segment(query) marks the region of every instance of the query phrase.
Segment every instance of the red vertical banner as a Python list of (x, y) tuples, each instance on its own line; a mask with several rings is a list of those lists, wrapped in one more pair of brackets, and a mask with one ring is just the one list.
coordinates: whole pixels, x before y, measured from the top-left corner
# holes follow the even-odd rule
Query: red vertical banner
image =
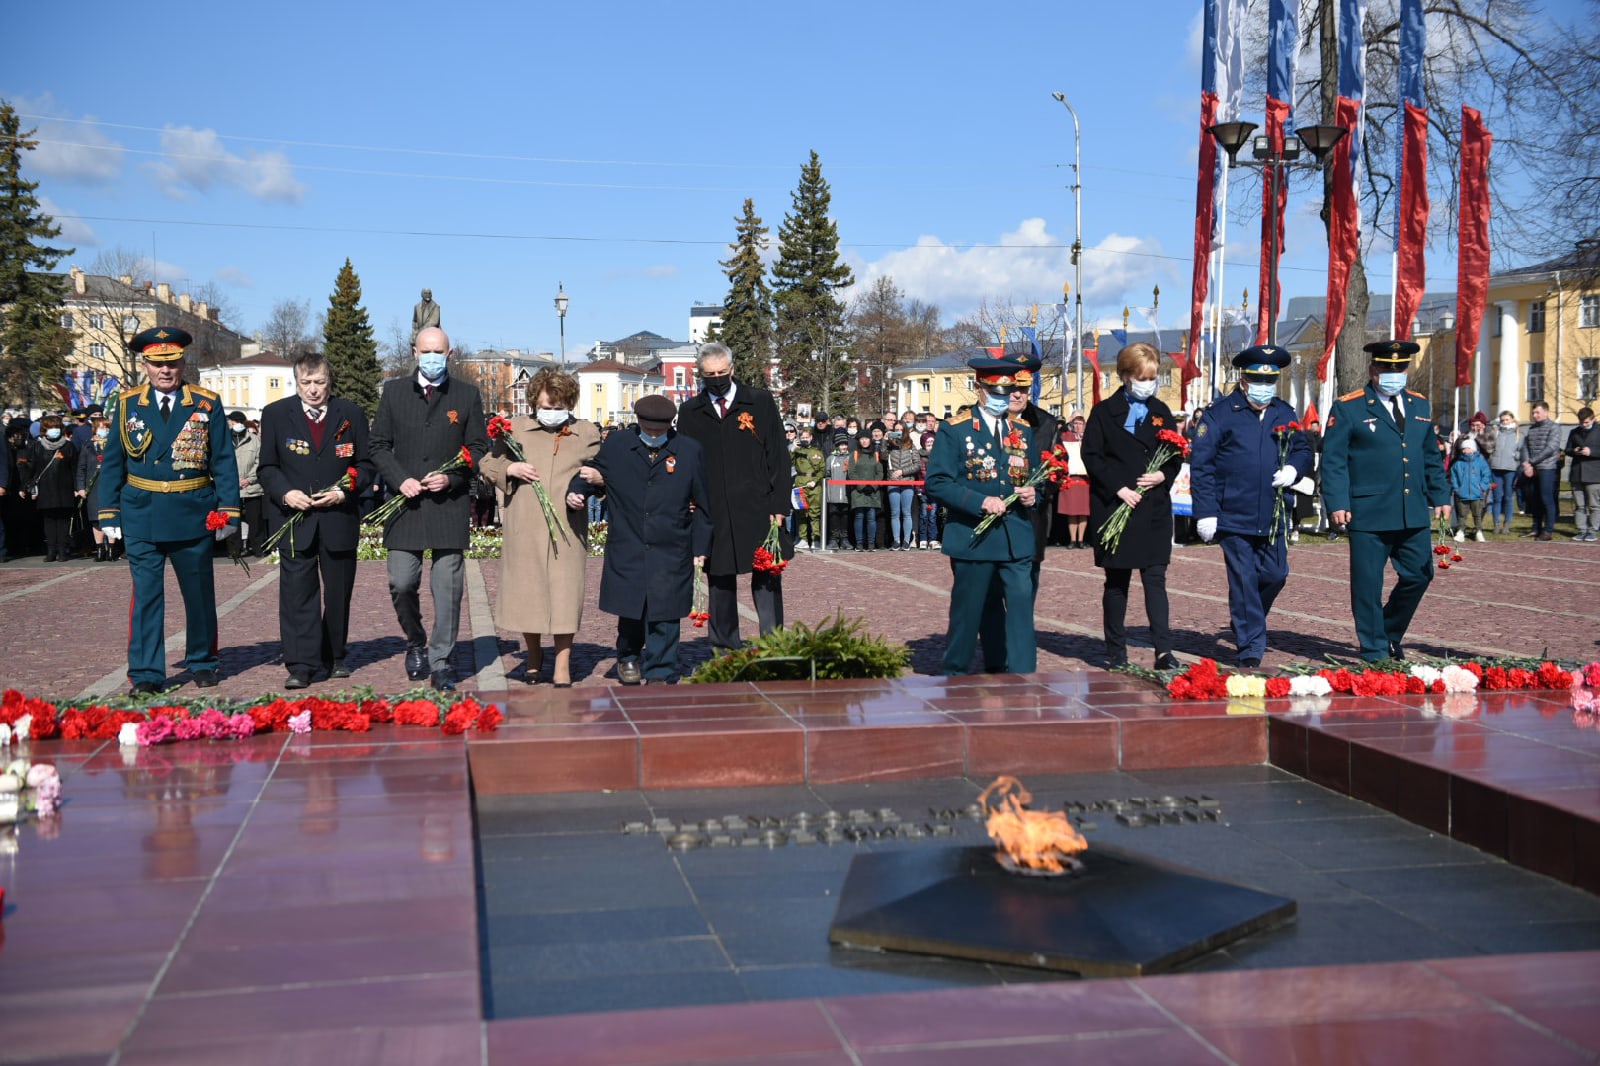
[(1101, 373), (1098, 355), (1098, 347), (1083, 350), (1083, 354), (1093, 368), (1092, 387), (1092, 404), (1098, 404), (1101, 400)]
[(1485, 309), (1490, 271), (1490, 247), (1489, 224), (1491, 209), (1488, 173), (1493, 137), (1484, 125), (1479, 111), (1463, 105), (1460, 162), (1456, 354), (1456, 386), (1470, 385), (1472, 381), (1472, 368)]
[(1430, 206), (1426, 180), (1428, 120), (1425, 110), (1408, 102), (1404, 106), (1404, 141), (1402, 151), (1402, 187), (1397, 240), (1397, 282), (1395, 298), (1395, 330), (1397, 339), (1410, 339), (1412, 323), (1426, 288), (1425, 269), (1426, 233)]

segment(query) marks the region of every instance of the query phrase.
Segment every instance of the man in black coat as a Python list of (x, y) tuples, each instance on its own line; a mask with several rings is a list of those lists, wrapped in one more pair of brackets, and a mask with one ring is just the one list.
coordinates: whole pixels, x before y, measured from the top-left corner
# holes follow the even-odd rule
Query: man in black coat
[[(473, 385), (448, 375), (449, 338), (440, 328), (429, 328), (419, 332), (413, 346), (418, 365), (415, 375), (386, 382), (372, 427), (371, 444), (373, 463), (385, 481), (407, 499), (407, 503), (385, 528), (390, 591), (407, 644), (406, 671), (411, 680), (430, 678), (435, 690), (454, 690), (456, 679), (450, 660), (458, 637), (465, 551), (469, 545), (471, 486), (477, 464), (489, 447), (481, 395)], [(433, 550), (430, 585), (434, 607), (432, 642), (421, 622), (419, 593), (424, 550)], [(471, 462), (441, 473), (441, 468), (466, 450)]]
[(669, 683), (677, 679), (680, 619), (692, 609), (694, 571), (704, 565), (713, 538), (703, 449), (693, 440), (670, 430), (676, 407), (663, 395), (646, 396), (634, 405), (639, 433), (626, 430), (609, 433), (593, 463), (605, 480), (610, 519), (598, 604), (601, 610), (618, 616), (618, 679), (624, 684)]
[(345, 660), (351, 598), (356, 576), (359, 529), (358, 496), (373, 477), (365, 412), (350, 400), (330, 397), (331, 370), (324, 355), (306, 353), (293, 364), (298, 395), (276, 400), (262, 411), (258, 478), (269, 504), (272, 534), (293, 519), (293, 527), (278, 540), (280, 574), (279, 617), (287, 689), (306, 688), (313, 680), (351, 676)]
[(709, 593), (709, 633), (714, 649), (728, 650), (740, 647), (736, 576), (752, 572), (752, 593), (762, 635), (783, 624), (782, 575), (754, 570), (754, 554), (766, 538), (772, 522), (782, 522), (791, 509), (793, 475), (782, 419), (770, 392), (732, 380), (732, 352), (719, 342), (700, 346), (696, 362), (704, 390), (682, 405), (678, 415), (678, 431), (699, 443), (705, 452), (714, 533), (707, 565)]

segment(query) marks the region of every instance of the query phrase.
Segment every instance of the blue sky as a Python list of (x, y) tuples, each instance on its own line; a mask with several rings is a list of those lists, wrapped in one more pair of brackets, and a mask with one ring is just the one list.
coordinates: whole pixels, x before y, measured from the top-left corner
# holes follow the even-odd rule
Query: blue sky
[[(84, 1), (23, 5), (6, 16), (18, 48), (0, 73), (0, 90), (45, 142), (26, 164), (50, 210), (60, 215), (80, 266), (113, 247), (156, 256), (160, 279), (182, 289), (215, 280), (229, 293), (243, 333), (259, 328), (278, 299), (312, 300), (321, 309), (346, 256), (354, 262), (380, 342), (430, 285), (454, 340), (475, 346), (555, 351), (559, 341), (552, 299), (560, 282), (569, 294), (568, 354), (643, 329), (684, 339), (690, 304), (721, 301), (727, 286), (719, 265), (746, 196), (776, 235), (803, 161), (820, 152), (846, 257), (863, 281), (888, 272), (908, 294), (941, 305), (948, 323), (979, 304), (1059, 301), (1073, 235), (1072, 120), (1050, 93), (1063, 90), (1082, 120), (1085, 317), (1110, 320), (1160, 286), (1164, 329), (1186, 320), (1198, 107), (1199, 0), (1122, 0), (1114, 4), (1014, 1), (991, 9), (966, 3), (656, 4), (337, 3), (146, 5)], [(1321, 294), (1327, 253), (1312, 193), (1292, 193), (1283, 285), (1286, 295)], [(1256, 287), (1255, 227), (1233, 226), (1226, 291)], [(1453, 261), (1430, 256), (1430, 288), (1454, 288)]]

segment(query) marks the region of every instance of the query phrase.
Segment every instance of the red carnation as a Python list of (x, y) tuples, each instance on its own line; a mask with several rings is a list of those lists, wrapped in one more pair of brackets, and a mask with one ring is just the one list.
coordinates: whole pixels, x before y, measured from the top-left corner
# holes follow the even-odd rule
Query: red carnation
[(1280, 677), (1267, 678), (1265, 692), (1268, 698), (1284, 698), (1290, 694), (1290, 679)]
[(1412, 675), (1406, 678), (1406, 692), (1409, 694), (1425, 694), (1427, 690), (1427, 683), (1420, 677)]
[(468, 448), (464, 445), (460, 448), (459, 456), (461, 464), (469, 468), (472, 466), (472, 457)]
[(205, 527), (207, 531), (215, 532), (226, 527), (229, 523), (229, 518), (225, 515), (218, 511), (210, 511), (205, 518)]

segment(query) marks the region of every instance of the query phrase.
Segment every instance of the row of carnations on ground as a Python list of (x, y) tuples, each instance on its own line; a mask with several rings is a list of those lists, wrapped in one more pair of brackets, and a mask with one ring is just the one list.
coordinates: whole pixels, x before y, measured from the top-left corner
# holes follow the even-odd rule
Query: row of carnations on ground
[(1171, 697), (1182, 700), (1220, 699), (1243, 696), (1275, 698), (1328, 695), (1333, 693), (1375, 696), (1525, 690), (1571, 691), (1575, 708), (1594, 710), (1596, 689), (1600, 689), (1600, 661), (1570, 671), (1554, 661), (1542, 661), (1536, 667), (1467, 661), (1439, 666), (1417, 662), (1402, 670), (1327, 668), (1285, 676), (1270, 676), (1221, 672), (1213, 659), (1203, 659), (1165, 683)]
[(504, 720), (498, 708), (467, 698), (448, 701), (417, 695), (390, 700), (377, 697), (341, 699), (316, 697), (222, 704), (167, 703), (138, 707), (97, 704), (56, 704), (9, 689), (0, 698), (0, 727), (9, 738), (117, 740), (147, 746), (181, 740), (245, 738), (259, 733), (329, 731), (366, 732), (376, 723), (434, 727), (448, 735), (493, 730)]

